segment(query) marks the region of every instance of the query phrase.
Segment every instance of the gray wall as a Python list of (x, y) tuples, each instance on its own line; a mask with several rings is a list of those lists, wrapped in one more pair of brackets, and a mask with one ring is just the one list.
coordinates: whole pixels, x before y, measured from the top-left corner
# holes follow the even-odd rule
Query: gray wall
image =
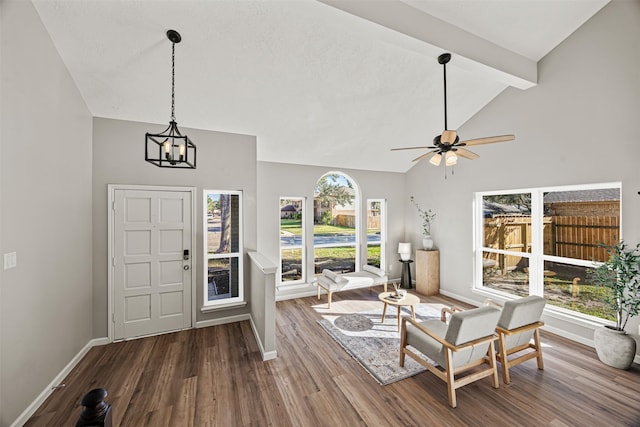
[[(526, 91), (512, 89), (506, 90), (458, 130), (463, 139), (515, 132), (517, 141), (478, 147), (473, 150), (482, 156), (474, 161), (460, 160), (454, 175), (444, 179), (442, 167), (436, 168), (424, 161), (411, 169), (408, 175), (408, 191), (420, 196), (439, 215), (433, 230), (434, 237), (441, 250), (441, 287), (446, 291), (481, 303), (483, 297), (472, 292), (473, 257), (472, 246), (472, 210), (473, 193), (477, 191), (621, 181), (623, 186), (622, 198), (622, 219), (623, 237), (632, 243), (640, 242), (640, 198), (639, 145), (640, 90), (640, 1), (613, 1), (542, 60), (539, 64), (539, 85)], [(547, 319), (547, 324), (565, 329), (568, 333), (588, 340), (592, 340), (592, 329), (553, 319)], [(407, 228), (414, 240), (419, 238), (419, 222), (415, 212), (407, 211)], [(637, 334), (639, 317), (629, 322), (627, 330)]]
[(149, 131), (162, 131), (167, 124), (152, 124), (99, 118), (95, 118), (93, 126), (93, 329), (94, 337), (106, 337), (108, 332), (107, 316), (108, 306), (107, 259), (108, 255), (107, 238), (107, 184), (161, 185), (166, 186), (187, 186), (196, 187), (196, 243), (195, 266), (196, 272), (197, 322), (248, 313), (248, 307), (223, 310), (205, 314), (199, 312), (203, 302), (203, 233), (199, 224), (203, 224), (202, 209), (202, 189), (225, 190), (243, 190), (244, 231), (244, 260), (245, 294), (249, 298), (250, 261), (245, 253), (256, 250), (256, 137), (250, 136), (192, 129), (180, 127), (183, 134), (187, 134), (197, 146), (198, 168), (194, 170), (159, 168), (144, 161), (144, 134)]
[[(339, 171), (354, 179), (361, 191), (361, 212), (366, 212), (366, 200), (374, 198), (386, 199), (388, 207), (387, 216), (387, 232), (386, 261), (387, 267), (392, 266), (390, 277), (400, 277), (400, 266), (398, 262), (397, 248), (398, 242), (404, 240), (404, 209), (410, 206), (408, 198), (404, 192), (405, 174), (347, 169), (334, 169), (323, 167), (265, 162), (258, 162), (258, 204), (259, 208), (258, 223), (258, 250), (276, 264), (279, 264), (279, 226), (280, 216), (279, 197), (306, 196), (306, 222), (307, 230), (313, 230), (313, 190), (318, 179), (327, 172)], [(366, 260), (366, 227), (364, 220), (360, 231), (361, 243), (361, 266)], [(313, 246), (307, 245), (307, 270), (310, 274), (308, 281), (313, 278)], [(315, 292), (315, 287), (309, 287), (306, 292)], [(286, 295), (279, 292), (279, 297)]]
[(17, 252), (17, 268), (1, 271), (0, 391), (0, 425), (5, 426), (14, 421), (21, 413), (92, 338), (91, 309), (91, 238), (91, 143), (92, 121), (90, 114), (31, 2), (5, 1), (1, 3), (0, 39), (2, 56), (2, 79), (0, 149), (2, 153), (0, 230), (2, 253)]

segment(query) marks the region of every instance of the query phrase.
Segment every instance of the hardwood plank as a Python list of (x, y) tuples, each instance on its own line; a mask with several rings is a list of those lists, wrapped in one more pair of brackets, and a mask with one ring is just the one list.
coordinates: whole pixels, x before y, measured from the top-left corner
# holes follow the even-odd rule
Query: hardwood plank
[[(538, 370), (534, 359), (511, 369), (512, 383), (493, 390), (489, 379), (478, 381), (457, 390), (458, 408), (448, 407), (446, 384), (428, 372), (382, 387), (316, 323), (324, 316), (371, 310), (382, 306), (377, 297), (380, 288), (335, 293), (331, 309), (327, 309), (326, 299), (302, 298), (277, 303), (277, 359), (263, 363), (249, 321), (145, 338), (93, 348), (64, 380), (66, 386), (54, 392), (28, 422), (28, 426), (74, 426), (81, 409), (79, 401), (87, 391), (101, 386), (108, 390), (107, 402), (112, 403), (114, 426), (354, 426), (427, 425), (450, 426), (486, 425), (497, 426), (548, 426), (559, 427), (593, 425), (640, 426), (640, 367), (634, 364), (629, 371), (621, 371), (600, 363), (592, 349), (543, 331), (542, 336), (545, 371)], [(465, 308), (469, 305), (437, 295), (420, 299), (437, 307), (454, 304)]]

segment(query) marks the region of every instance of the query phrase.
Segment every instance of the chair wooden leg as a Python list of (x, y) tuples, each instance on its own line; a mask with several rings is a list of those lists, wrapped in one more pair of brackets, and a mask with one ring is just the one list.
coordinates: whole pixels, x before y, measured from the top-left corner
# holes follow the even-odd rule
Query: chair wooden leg
[(499, 382), (498, 375), (496, 358), (494, 342), (491, 342), (489, 346), (489, 350), (488, 354), (489, 360), (489, 364), (493, 372), (492, 377), (493, 387), (495, 388), (499, 388)]
[(328, 309), (332, 308), (331, 307), (332, 296), (332, 292), (330, 291), (328, 291)]
[(454, 409), (457, 405), (455, 390), (455, 379), (453, 365), (452, 356), (452, 350), (447, 348), (446, 353), (446, 378), (448, 393), (448, 398), (450, 406)]
[(539, 329), (535, 329), (534, 334), (534, 342), (536, 350), (536, 356), (538, 369), (543, 370), (544, 368), (542, 354), (542, 348), (540, 342)]
[[(405, 350), (407, 338), (406, 323), (405, 321), (402, 325), (400, 340), (400, 359), (399, 363), (400, 367), (404, 367), (405, 357)], [(386, 308), (386, 303), (385, 306)]]
[(510, 384), (510, 378), (508, 361), (508, 357), (506, 349), (506, 342), (505, 344), (506, 337), (503, 333), (499, 333), (499, 356), (501, 364), (502, 373), (503, 379), (504, 384)]

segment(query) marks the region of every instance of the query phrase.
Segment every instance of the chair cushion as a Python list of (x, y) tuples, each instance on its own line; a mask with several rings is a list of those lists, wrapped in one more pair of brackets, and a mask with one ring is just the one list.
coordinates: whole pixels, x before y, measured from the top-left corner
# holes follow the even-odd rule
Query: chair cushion
[(498, 308), (491, 306), (485, 306), (473, 309), (455, 312), (451, 317), (445, 338), (450, 343), (457, 346), (477, 339), (491, 335), (494, 333), (501, 312)]
[(384, 277), (386, 274), (384, 271), (377, 267), (370, 265), (364, 265), (362, 268), (363, 271), (366, 271), (376, 275), (380, 277)]
[(338, 285), (344, 285), (348, 283), (348, 280), (339, 274), (327, 269), (324, 269), (322, 273), (322, 274), (330, 280), (334, 282)]
[(317, 279), (319, 285), (325, 289), (329, 291), (334, 291), (342, 289), (345, 285), (339, 285), (334, 281), (325, 276), (321, 275)]
[[(441, 366), (445, 366), (446, 362), (443, 347), (441, 344), (417, 328), (412, 324), (407, 321), (407, 344), (410, 345), (428, 357)], [(421, 325), (433, 332), (440, 337), (444, 338), (447, 329), (447, 325), (439, 320), (427, 320), (420, 323)]]
[[(546, 303), (545, 299), (539, 296), (532, 295), (527, 297), (505, 302), (503, 308), (501, 316), (498, 322), (499, 327), (509, 330), (530, 324), (539, 321), (543, 312)], [(505, 346), (507, 350), (524, 345), (530, 342), (534, 332), (535, 331), (531, 330), (519, 334), (506, 336), (505, 341)]]
[(502, 313), (498, 322), (499, 327), (510, 330), (539, 321), (543, 312), (546, 302), (544, 298), (534, 295), (514, 300), (506, 301), (503, 307)]

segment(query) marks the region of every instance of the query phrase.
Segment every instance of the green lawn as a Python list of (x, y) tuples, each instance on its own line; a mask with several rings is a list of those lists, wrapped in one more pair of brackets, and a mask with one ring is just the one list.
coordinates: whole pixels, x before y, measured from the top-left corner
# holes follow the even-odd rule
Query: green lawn
[[(355, 234), (355, 228), (320, 224), (314, 225), (313, 233), (316, 235), (345, 234)], [(300, 220), (281, 219), (281, 229), (293, 234), (294, 235), (302, 235), (302, 225)]]

